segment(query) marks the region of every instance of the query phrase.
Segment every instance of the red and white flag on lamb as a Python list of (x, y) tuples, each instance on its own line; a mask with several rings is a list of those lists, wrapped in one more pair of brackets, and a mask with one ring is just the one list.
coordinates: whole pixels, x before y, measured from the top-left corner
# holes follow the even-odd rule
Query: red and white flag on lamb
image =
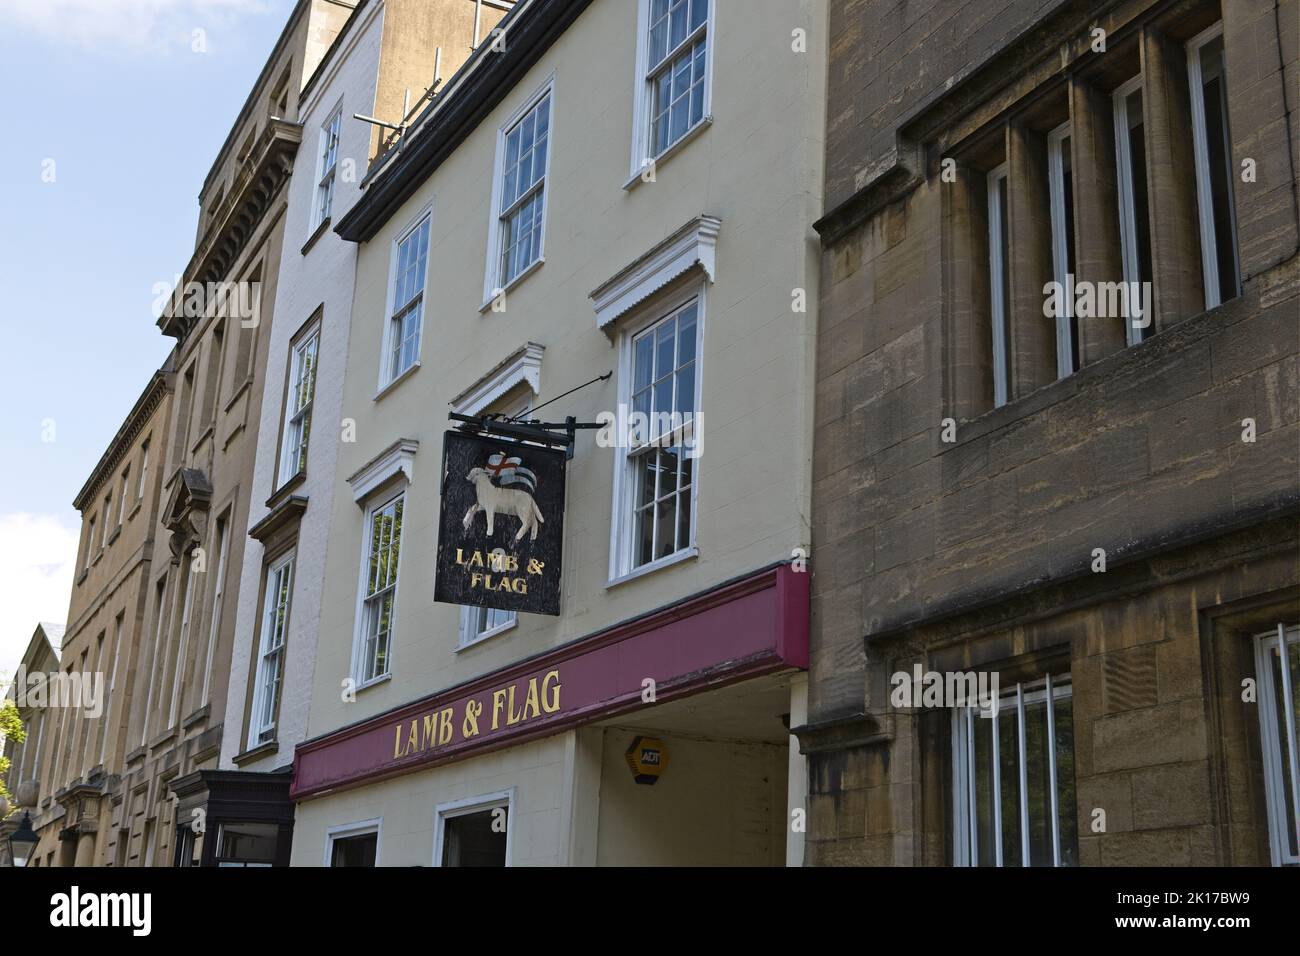
[(522, 466), (522, 459), (516, 456), (510, 456), (505, 453), (498, 452), (489, 457), (486, 470), (492, 477), (494, 483), (502, 487), (516, 485), (525, 487), (530, 493), (535, 492), (537, 480), (536, 473)]

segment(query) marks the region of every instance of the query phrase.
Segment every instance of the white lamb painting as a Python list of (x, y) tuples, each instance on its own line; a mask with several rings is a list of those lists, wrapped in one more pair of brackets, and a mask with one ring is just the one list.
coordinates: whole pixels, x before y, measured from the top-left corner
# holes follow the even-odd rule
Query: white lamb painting
[(463, 527), (467, 533), (471, 530), (475, 515), (480, 511), (485, 512), (487, 525), (486, 529), (489, 539), (493, 534), (496, 515), (519, 517), (522, 524), (514, 539), (516, 544), (529, 534), (531, 540), (536, 540), (540, 526), (545, 521), (531, 493), (536, 488), (536, 475), (529, 469), (522, 467), (521, 459), (498, 453), (490, 456), (487, 468), (472, 468), (465, 478), (474, 485), (476, 497), (464, 516)]

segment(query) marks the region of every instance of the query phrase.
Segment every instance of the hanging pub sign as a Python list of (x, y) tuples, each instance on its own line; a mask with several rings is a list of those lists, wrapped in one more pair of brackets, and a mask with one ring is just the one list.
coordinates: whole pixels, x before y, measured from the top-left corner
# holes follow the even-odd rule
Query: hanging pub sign
[(434, 600), (454, 604), (551, 615), (559, 615), (566, 463), (564, 450), (482, 435), (450, 430), (444, 434), (440, 521)]

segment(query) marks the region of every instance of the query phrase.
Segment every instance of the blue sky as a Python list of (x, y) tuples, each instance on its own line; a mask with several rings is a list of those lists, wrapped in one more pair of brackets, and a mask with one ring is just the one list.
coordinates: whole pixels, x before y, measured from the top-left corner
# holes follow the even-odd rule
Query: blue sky
[(173, 281), (190, 258), (197, 221), (199, 187), (292, 8), (292, 0), (1, 0), (0, 5), (0, 87), (6, 91), (4, 133), (0, 135), (0, 405), (5, 411), (0, 433), (0, 601), (0, 674), (11, 674), (38, 620), (65, 621), (80, 519), (70, 504), (170, 345), (153, 322), (154, 283)]

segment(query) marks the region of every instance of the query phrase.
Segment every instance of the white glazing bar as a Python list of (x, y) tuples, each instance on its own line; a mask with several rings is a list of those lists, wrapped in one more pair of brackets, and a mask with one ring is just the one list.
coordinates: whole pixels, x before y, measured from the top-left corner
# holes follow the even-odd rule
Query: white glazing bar
[(1294, 716), (1295, 704), (1294, 689), (1290, 676), (1290, 663), (1285, 625), (1278, 624), (1280, 663), (1283, 690), (1282, 703), (1284, 710), (1288, 752), (1288, 768), (1292, 799), (1296, 815), (1289, 823), (1295, 836), (1300, 842), (1300, 761), (1297, 756), (1297, 733)]
[(1050, 674), (1046, 677), (1047, 709), (1047, 725), (1050, 803), (1051, 816), (1050, 821), (1052, 839), (1053, 865), (1057, 867), (1061, 866), (1059, 827), (1060, 826), (1057, 788), (1057, 769), (1054, 716), (1054, 691)]
[(968, 778), (968, 818), (970, 865), (979, 866), (978, 821), (978, 812), (976, 782), (976, 769), (975, 724), (978, 713), (969, 707), (966, 711), (967, 761), (966, 769)]
[(965, 736), (962, 727), (960, 710), (955, 708), (952, 712), (952, 768), (954, 785), (953, 792), (952, 818), (954, 841), (954, 865), (959, 866), (964, 865), (963, 854), (969, 850), (969, 841), (964, 824), (966, 809), (969, 801), (964, 789), (967, 777), (963, 762)]
[(1001, 803), (1000, 757), (1000, 740), (999, 713), (1001, 708), (993, 710), (992, 721), (992, 769), (993, 791), (993, 836), (995, 843), (995, 865), (999, 867), (1003, 866), (1003, 845)]
[(1017, 704), (1019, 775), (1019, 794), (1022, 866), (1030, 867), (1030, 856), (1028, 816), (1027, 762), (1026, 757), (1027, 750), (1025, 730), (1026, 725), (1023, 686), (1017, 683)]

